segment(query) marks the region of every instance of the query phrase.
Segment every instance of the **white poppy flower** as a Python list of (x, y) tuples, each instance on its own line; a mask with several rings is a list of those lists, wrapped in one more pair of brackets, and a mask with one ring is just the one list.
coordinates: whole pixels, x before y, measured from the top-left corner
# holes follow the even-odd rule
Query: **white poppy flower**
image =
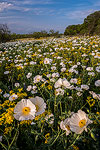
[(70, 89), (71, 88), (71, 84), (68, 82), (66, 78), (65, 77), (62, 81), (62, 85), (66, 88)]
[(45, 58), (44, 60), (44, 64), (50, 64), (50, 59), (49, 58)]
[(43, 98), (37, 96), (34, 98), (30, 98), (30, 101), (35, 105), (36, 109), (36, 115), (39, 115), (43, 113), (43, 111), (44, 113), (46, 108), (46, 104), (43, 99)]
[(59, 73), (53, 73), (52, 76), (53, 78), (58, 77), (59, 77)]
[(20, 84), (19, 83), (15, 83), (15, 87), (19, 87)]
[(71, 131), (75, 132), (77, 134), (81, 134), (84, 130), (87, 131), (87, 128), (86, 128), (88, 124), (92, 123), (92, 121), (90, 120), (85, 112), (81, 110), (78, 110), (78, 112), (73, 114), (70, 119), (70, 127)]
[(93, 76), (95, 76), (95, 73), (93, 72), (88, 72), (88, 75)]
[(72, 78), (70, 81), (70, 83), (75, 83), (76, 84), (77, 83), (77, 79), (76, 78)]
[(50, 80), (51, 82), (55, 82), (55, 78), (51, 78)]
[(42, 76), (38, 75), (34, 77), (34, 83), (37, 83), (41, 81), (42, 80)]
[(66, 70), (67, 69), (63, 67), (62, 69), (61, 67), (61, 72), (65, 72)]
[(99, 72), (100, 72), (100, 66), (98, 66), (97, 68), (96, 66), (96, 71)]
[(87, 85), (81, 85), (81, 89), (88, 90), (89, 88), (89, 86)]
[(71, 133), (70, 128), (70, 118), (68, 118), (63, 121), (61, 121), (60, 126), (61, 129), (66, 131), (66, 136), (69, 135), (70, 131)]
[(95, 86), (99, 87), (100, 85), (100, 80), (96, 80), (98, 81), (95, 81)]
[(9, 97), (10, 102), (11, 101), (16, 100), (18, 97), (15, 93), (13, 94)]
[(86, 70), (88, 71), (92, 71), (93, 69), (93, 67), (87, 67)]
[(35, 117), (36, 108), (34, 104), (28, 99), (23, 99), (19, 102), (18, 102), (14, 109), (14, 115), (15, 119), (20, 121), (25, 120), (33, 120)]
[(29, 79), (32, 75), (32, 73), (29, 73), (26, 75), (27, 79)]
[(62, 85), (62, 79), (60, 77), (55, 83), (54, 87), (57, 88), (61, 87)]
[(9, 71), (5, 71), (4, 74), (9, 74)]
[(26, 90), (29, 91), (33, 88), (31, 87), (33, 86), (29, 85)]
[(82, 93), (81, 92), (77, 92), (78, 97), (79, 96), (82, 96)]
[(52, 65), (51, 70), (56, 70), (56, 68), (57, 67), (53, 66)]
[(30, 65), (32, 65), (36, 64), (36, 62), (32, 61), (31, 60)]
[(4, 96), (2, 97), (6, 97), (5, 98), (10, 96), (10, 94), (6, 93), (2, 95)]
[(54, 115), (51, 113), (50, 115), (46, 115), (45, 120), (49, 122), (49, 124), (53, 124), (54, 122)]
[(91, 91), (88, 93), (92, 94), (93, 98), (96, 99), (100, 100), (100, 94), (96, 94), (95, 92)]
[(56, 96), (60, 95), (64, 95), (64, 90), (60, 88), (59, 88), (55, 90), (55, 95), (58, 95)]

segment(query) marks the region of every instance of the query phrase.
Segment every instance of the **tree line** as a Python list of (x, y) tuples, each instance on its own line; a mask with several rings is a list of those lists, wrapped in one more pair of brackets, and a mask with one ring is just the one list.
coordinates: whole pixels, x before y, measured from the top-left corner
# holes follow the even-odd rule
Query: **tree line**
[[(84, 20), (83, 24), (74, 25), (70, 25), (67, 27), (66, 28), (64, 34), (65, 36), (83, 35), (100, 35), (100, 11), (97, 11), (87, 16)], [(5, 42), (12, 40), (20, 39), (25, 38), (34, 38), (38, 39), (36, 38), (47, 37), (52, 37), (50, 36), (57, 37), (61, 37), (63, 34), (60, 34), (59, 31), (55, 31), (52, 29), (48, 32), (44, 30), (43, 30), (39, 32), (34, 32), (27, 34), (21, 34), (11, 33), (11, 32), (8, 27), (7, 24), (0, 24), (0, 43)]]
[(69, 36), (76, 35), (100, 35), (100, 11), (97, 11), (87, 16), (84, 20), (83, 24), (74, 25), (70, 25), (67, 27), (66, 28), (64, 34), (65, 35), (71, 35)]
[(7, 41), (11, 41), (12, 40), (13, 41), (17, 39), (30, 38), (34, 38), (38, 39), (42, 37), (52, 37), (50, 36), (56, 37), (60, 37), (62, 34), (59, 33), (59, 31), (55, 31), (52, 29), (48, 32), (44, 30), (43, 30), (39, 32), (35, 32), (27, 34), (21, 34), (11, 33), (11, 32), (8, 27), (7, 24), (0, 24), (0, 43), (7, 42)]

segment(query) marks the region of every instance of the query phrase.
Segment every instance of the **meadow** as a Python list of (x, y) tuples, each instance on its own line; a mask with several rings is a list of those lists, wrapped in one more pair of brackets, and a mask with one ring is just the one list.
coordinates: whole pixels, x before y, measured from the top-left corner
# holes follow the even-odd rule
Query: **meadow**
[(45, 39), (40, 41), (24, 41), (1, 44), (0, 51), (0, 120), (0, 149), (3, 150), (52, 150), (52, 149), (57, 150), (99, 150), (100, 144), (100, 37), (98, 36), (85, 36), (83, 37), (68, 37), (60, 39), (56, 38)]

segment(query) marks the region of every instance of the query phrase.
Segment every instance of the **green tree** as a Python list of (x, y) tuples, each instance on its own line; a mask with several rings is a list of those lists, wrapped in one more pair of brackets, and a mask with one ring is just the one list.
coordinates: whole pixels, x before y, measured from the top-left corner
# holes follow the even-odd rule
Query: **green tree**
[(5, 42), (10, 40), (11, 38), (10, 32), (11, 33), (7, 25), (8, 24), (0, 24), (0, 42)]

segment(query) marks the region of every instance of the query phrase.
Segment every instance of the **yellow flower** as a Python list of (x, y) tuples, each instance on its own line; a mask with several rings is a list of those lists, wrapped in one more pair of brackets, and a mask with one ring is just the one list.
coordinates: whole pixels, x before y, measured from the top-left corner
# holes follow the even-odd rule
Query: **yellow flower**
[(0, 89), (0, 95), (2, 93), (2, 89)]
[(8, 134), (12, 129), (12, 127), (6, 127), (4, 131), (4, 134)]
[(50, 133), (47, 133), (45, 136), (45, 137), (47, 140), (49, 136), (50, 138)]
[(24, 120), (20, 122), (21, 125), (25, 124), (28, 125), (29, 125), (33, 122), (30, 120)]
[(95, 104), (95, 99), (90, 98), (92, 97), (87, 97), (87, 101), (90, 107), (93, 107)]
[(77, 84), (80, 85), (81, 84), (81, 80), (80, 77), (77, 81)]
[(11, 90), (10, 93), (11, 95), (13, 92), (13, 90)]
[(22, 69), (22, 67), (20, 66), (18, 66), (17, 69), (18, 70)]
[(24, 89), (22, 88), (18, 89), (18, 91), (20, 92)]
[(41, 86), (42, 87), (44, 87), (45, 86), (44, 82)]
[(20, 79), (22, 75), (20, 74), (19, 74), (17, 79), (19, 80)]
[(79, 150), (79, 148), (75, 145), (72, 146), (74, 150)]
[(100, 112), (96, 112), (97, 115), (100, 115)]
[(46, 114), (46, 112), (43, 113), (35, 117), (35, 119), (36, 121), (43, 117), (44, 118)]
[(51, 87), (53, 86), (49, 85), (46, 87), (50, 90), (53, 88)]
[(43, 61), (40, 61), (40, 64), (43, 64)]
[(45, 136), (45, 140), (46, 138), (45, 143), (46, 144), (47, 144), (49, 139), (50, 139), (50, 133), (47, 133)]

